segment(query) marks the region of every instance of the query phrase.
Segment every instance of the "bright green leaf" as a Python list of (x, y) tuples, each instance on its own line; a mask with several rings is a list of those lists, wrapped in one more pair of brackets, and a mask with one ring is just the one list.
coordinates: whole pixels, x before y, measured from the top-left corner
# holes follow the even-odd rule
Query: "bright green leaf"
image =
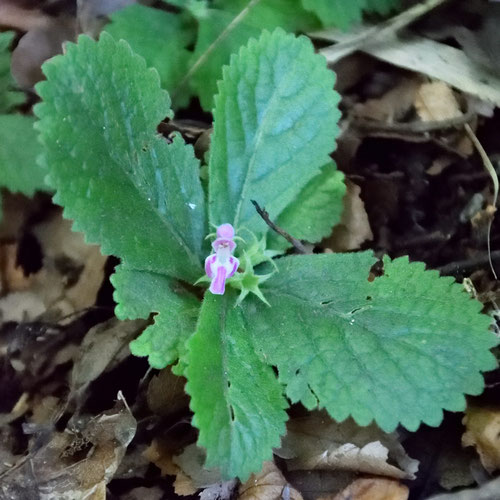
[[(318, 242), (329, 235), (334, 225), (339, 222), (343, 208), (343, 197), (345, 193), (344, 175), (336, 169), (335, 164), (331, 162), (322, 168), (320, 173), (313, 178), (303, 189), (296, 198), (280, 215), (277, 221), (277, 225), (296, 238), (313, 243)], [(284, 250), (291, 246), (287, 240), (271, 231), (268, 238), (268, 248)]]
[(223, 296), (206, 295), (204, 301), (196, 333), (188, 342), (188, 362), (186, 391), (191, 395), (191, 407), (194, 412), (193, 423), (200, 430), (198, 444), (207, 448), (206, 467), (219, 467), (224, 478), (238, 477), (244, 481), (249, 474), (260, 470), (263, 461), (272, 458), (272, 448), (279, 445), (281, 436), (285, 430), (286, 413), (284, 409), (287, 405), (282, 393), (282, 389), (271, 368), (263, 363), (255, 353), (239, 308), (234, 307), (236, 295), (234, 291), (229, 291)]
[(244, 302), (245, 324), (261, 358), (278, 367), (280, 379), (287, 386), (286, 393), (294, 403), (301, 400), (309, 407), (314, 407), (314, 395), (335, 420), (342, 421), (351, 414), (359, 425), (367, 425), (373, 418), (384, 431), (391, 431), (400, 423), (410, 430), (415, 430), (421, 422), (437, 426), (442, 420), (442, 409), (457, 411), (465, 409), (464, 394), (480, 394), (485, 383), (480, 372), (495, 368), (496, 361), (489, 349), (498, 343), (488, 328), (491, 319), (480, 314), (481, 304), (471, 299), (452, 278), (440, 278), (436, 271), (425, 271), (422, 263), (409, 263), (407, 258), (384, 260), (384, 275), (368, 282), (368, 272), (375, 260), (370, 252), (353, 254), (331, 254), (285, 257), (277, 261), (279, 272), (262, 285), (262, 290), (271, 308), (252, 298)]
[(257, 2), (252, 2), (249, 8), (245, 10), (249, 4), (249, 0), (220, 0), (214, 3), (214, 8), (207, 11), (203, 17), (199, 19), (199, 32), (188, 75), (189, 83), (200, 98), (202, 107), (209, 112), (212, 108), (214, 96), (217, 92), (217, 82), (222, 76), (222, 66), (229, 63), (231, 54), (237, 53), (240, 47), (246, 44), (251, 37), (258, 38), (264, 28), (272, 32), (277, 26), (289, 31), (307, 31), (318, 27), (317, 19), (301, 8), (300, 0), (261, 0)]
[(37, 140), (37, 134), (34, 128), (34, 118), (18, 114), (11, 115), (0, 115), (0, 186), (4, 187), (13, 192), (21, 192), (29, 196), (33, 194), (36, 190), (41, 189), (45, 186), (44, 179), (46, 171), (35, 162), (42, 149)]
[(49, 182), (57, 191), (55, 201), (65, 207), (65, 217), (75, 219), (74, 229), (84, 231), (88, 241), (101, 244), (103, 253), (119, 256), (130, 268), (151, 271), (193, 281), (201, 275), (202, 239), (206, 231), (204, 197), (199, 177), (199, 165), (191, 146), (186, 146), (179, 135), (170, 144), (155, 131), (160, 121), (171, 114), (168, 94), (161, 89), (157, 72), (147, 68), (143, 58), (133, 53), (126, 41), (115, 42), (110, 35), (103, 33), (98, 43), (82, 35), (77, 45), (68, 44), (66, 54), (52, 59), (43, 66), (48, 81), (37, 84), (37, 90), (44, 101), (35, 108), (40, 120), (38, 126), (45, 149), (45, 162), (50, 167)]
[(23, 92), (13, 91), (14, 83), (11, 74), (11, 54), (9, 48), (15, 34), (12, 32), (4, 32), (0, 34), (0, 113), (5, 113), (15, 106), (22, 103), (25, 100)]
[(111, 277), (111, 282), (115, 288), (114, 297), (118, 305), (115, 311), (118, 318), (125, 319), (148, 318), (151, 312), (157, 313), (154, 324), (145, 329), (143, 333), (130, 344), (132, 354), (139, 356), (148, 356), (149, 363), (153, 368), (160, 369), (165, 367), (184, 355), (186, 351), (185, 343), (188, 338), (194, 332), (201, 302), (184, 289), (180, 284), (165, 276), (149, 272), (132, 270), (121, 264)]
[[(159, 73), (162, 86), (170, 92), (175, 89), (187, 71), (188, 62), (191, 54), (186, 48), (194, 39), (194, 33), (190, 26), (186, 25), (184, 18), (180, 15), (136, 4), (115, 12), (111, 17), (111, 24), (106, 26), (106, 31), (116, 39), (125, 39), (130, 45), (134, 51), (145, 58), (148, 65), (157, 69)], [(175, 102), (176, 106), (184, 103)]]
[(232, 58), (230, 66), (224, 68), (224, 79), (220, 82), (214, 115), (214, 132), (212, 137), (209, 167), (209, 179), (210, 221), (217, 225), (228, 221), (238, 228), (244, 227), (256, 233), (264, 233), (268, 229), (249, 200), (255, 199), (274, 218), (292, 202), (309, 180), (319, 173), (319, 169), (329, 161), (329, 153), (335, 148), (335, 138), (338, 133), (337, 121), (340, 115), (337, 106), (339, 96), (333, 91), (334, 74), (326, 68), (325, 60), (314, 52), (312, 44), (304, 37), (297, 38), (278, 29), (271, 34), (265, 31), (258, 41), (252, 40)]

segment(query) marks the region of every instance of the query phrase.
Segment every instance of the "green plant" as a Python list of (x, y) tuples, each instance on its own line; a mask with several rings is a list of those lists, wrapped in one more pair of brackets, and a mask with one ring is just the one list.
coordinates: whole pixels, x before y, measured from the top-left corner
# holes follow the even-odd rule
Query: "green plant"
[[(34, 123), (33, 117), (11, 112), (15, 107), (23, 103), (25, 98), (23, 93), (15, 90), (10, 70), (10, 62), (11, 58), (9, 48), (14, 35), (12, 32), (0, 33), (0, 168), (0, 186), (14, 192), (21, 192), (27, 195), (31, 195), (38, 189), (43, 189), (45, 171), (36, 164), (36, 159), (41, 150), (37, 139), (37, 135), (33, 127)], [(0, 218), (1, 216), (1, 197), (0, 199)]]
[[(173, 94), (176, 107), (184, 105), (192, 94), (199, 96), (202, 107), (209, 112), (213, 108), (213, 97), (217, 92), (217, 82), (222, 74), (222, 67), (229, 62), (231, 54), (235, 53), (253, 37), (257, 38), (264, 29), (271, 30), (279, 27), (291, 32), (303, 32), (316, 29), (322, 26), (338, 26), (345, 30), (355, 22), (359, 22), (363, 11), (387, 14), (399, 5), (400, 0), (293, 0), (216, 0), (208, 7), (206, 3), (193, 0), (187, 2), (174, 0), (166, 2), (179, 7), (185, 6), (188, 11), (180, 15), (134, 4), (114, 14), (106, 30), (117, 39), (123, 38), (129, 42), (133, 49), (145, 58), (148, 64), (158, 69), (164, 87)], [(186, 47), (196, 39), (192, 53)]]
[[(178, 135), (167, 140), (156, 133), (157, 124), (171, 113), (169, 95), (160, 88), (159, 76), (123, 41), (118, 42), (104, 32), (97, 43), (85, 36), (43, 66), (47, 79), (36, 87), (43, 100), (35, 109), (51, 186), (56, 190), (55, 201), (65, 207), (64, 215), (75, 220), (74, 229), (85, 232), (88, 241), (101, 244), (102, 252), (122, 258), (111, 280), (115, 288), (116, 314), (120, 319), (147, 318), (155, 312), (153, 323), (130, 345), (134, 355), (147, 356), (152, 367), (162, 368), (175, 362), (175, 373), (185, 375), (200, 444), (207, 449), (206, 465), (219, 467), (224, 477), (244, 478), (261, 467), (284, 432), (288, 402), (301, 402), (308, 408), (324, 407), (339, 422), (350, 415), (362, 426), (374, 420), (386, 432), (401, 424), (413, 431), (423, 422), (436, 426), (442, 419), (442, 409), (463, 410), (466, 394), (479, 394), (483, 387), (482, 371), (494, 368), (496, 361), (489, 349), (496, 344), (488, 317), (480, 314), (481, 305), (468, 297), (459, 284), (405, 258), (383, 259), (383, 275), (369, 278), (375, 259), (371, 252), (273, 257), (284, 249), (276, 247), (270, 252), (268, 227), (254, 210), (250, 200), (256, 200), (299, 238), (302, 225), (307, 238), (318, 240), (331, 228), (339, 211), (325, 211), (314, 203), (319, 187), (325, 185), (324, 201), (338, 207), (342, 180), (328, 159), (338, 132), (338, 96), (333, 90), (334, 76), (305, 37), (296, 38), (280, 29), (249, 41), (224, 69), (215, 100), (214, 127), (210, 153), (208, 194), (199, 180), (199, 160)], [(202, 264), (210, 251), (206, 238), (210, 224), (218, 228), (212, 254), (207, 258), (205, 279)], [(211, 282), (201, 301), (186, 284)]]

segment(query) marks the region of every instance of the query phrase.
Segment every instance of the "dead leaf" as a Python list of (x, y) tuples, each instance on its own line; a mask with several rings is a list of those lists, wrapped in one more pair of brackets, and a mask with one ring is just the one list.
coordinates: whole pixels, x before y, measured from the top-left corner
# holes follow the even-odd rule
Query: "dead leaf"
[(177, 376), (173, 374), (169, 366), (159, 372), (156, 376), (152, 377), (147, 390), (147, 399), (148, 405), (152, 412), (158, 415), (165, 417), (171, 415), (188, 407), (189, 399), (184, 390), (186, 380), (182, 377)]
[(147, 322), (143, 320), (118, 321), (115, 317), (106, 322), (101, 323), (90, 329), (84, 338), (78, 351), (77, 359), (75, 360), (71, 376), (71, 391), (82, 395), (86, 388), (103, 373), (112, 369), (130, 355), (128, 344), (147, 326)]
[(32, 451), (21, 463), (4, 474), (0, 483), (0, 492), (4, 498), (42, 498), (46, 500), (80, 500), (84, 498), (105, 499), (106, 485), (112, 478), (136, 430), (136, 422), (132, 415), (121, 394), (119, 394), (117, 403), (113, 409), (91, 418), (81, 417), (73, 427), (70, 423), (65, 432), (53, 432), (49, 429), (44, 429), (43, 434), (35, 435), (31, 443)]
[(282, 446), (276, 453), (287, 460), (288, 470), (303, 469), (309, 469), (345, 470), (380, 475), (398, 479), (414, 479), (418, 468), (418, 461), (412, 459), (407, 455), (399, 441), (396, 433), (386, 434), (373, 424), (365, 427), (359, 427), (351, 418), (339, 424), (334, 421), (324, 412), (313, 412), (307, 417), (290, 420), (287, 426), (287, 433), (282, 442)]
[(185, 496), (195, 494), (198, 489), (193, 483), (190, 477), (182, 471), (181, 467), (173, 461), (173, 457), (176, 451), (176, 443), (173, 443), (172, 440), (154, 439), (149, 447), (144, 452), (143, 456), (156, 465), (161, 471), (162, 475), (170, 475), (175, 476), (174, 487), (176, 494)]
[(45, 312), (47, 308), (42, 299), (38, 294), (31, 291), (24, 291), (11, 293), (0, 299), (0, 323), (11, 321), (20, 323), (23, 322), (33, 321)]
[(439, 81), (434, 81), (421, 84), (417, 91), (414, 104), (418, 115), (422, 121), (437, 121), (446, 120), (458, 117), (462, 114), (459, 105), (451, 88), (445, 82)]
[(409, 495), (409, 488), (394, 480), (383, 478), (362, 478), (355, 481), (341, 492), (331, 497), (322, 497), (317, 500), (407, 500)]
[(439, 494), (431, 497), (426, 500), (499, 500), (500, 482), (500, 478), (497, 478), (483, 484), (477, 488), (464, 490), (452, 493)]
[(32, 282), (32, 276), (25, 276), (23, 269), (19, 266), (17, 266), (17, 261), (18, 243), (11, 243), (9, 244), (0, 245), (0, 270), (1, 284), (0, 291), (4, 293), (28, 290)]
[(340, 223), (333, 228), (332, 235), (326, 244), (336, 252), (342, 252), (359, 249), (362, 243), (373, 240), (373, 234), (371, 230), (367, 213), (363, 202), (360, 196), (361, 188), (355, 184), (346, 179), (345, 183), (347, 188), (343, 200), (343, 210)]
[(491, 472), (500, 468), (500, 409), (493, 407), (486, 407), (484, 408), (469, 406), (466, 411), (463, 422), (467, 429), (462, 438), (462, 445), (466, 447), (469, 446), (474, 446), (480, 456), (481, 462), (486, 469)]
[(357, 119), (371, 120), (386, 123), (393, 123), (398, 121), (406, 115), (414, 103), (416, 94), (422, 83), (422, 78), (418, 75), (411, 75), (407, 77), (402, 77), (396, 86), (392, 89), (385, 93), (382, 97), (368, 100), (364, 103), (354, 105), (353, 114)]
[(48, 59), (57, 54), (62, 53), (63, 42), (68, 41), (75, 41), (77, 33), (75, 19), (69, 16), (62, 16), (58, 18), (48, 18), (40, 25), (36, 25), (32, 28), (20, 39), (18, 44), (12, 52), (11, 71), (14, 78), (18, 85), (23, 89), (30, 89), (39, 81), (43, 79), (43, 74), (41, 70), (41, 65)]
[(263, 464), (263, 468), (261, 472), (257, 474), (252, 474), (248, 480), (240, 486), (238, 500), (281, 500), (283, 497), (291, 500), (303, 500), (302, 496), (297, 490), (290, 486), (278, 467), (272, 461), (268, 461)]

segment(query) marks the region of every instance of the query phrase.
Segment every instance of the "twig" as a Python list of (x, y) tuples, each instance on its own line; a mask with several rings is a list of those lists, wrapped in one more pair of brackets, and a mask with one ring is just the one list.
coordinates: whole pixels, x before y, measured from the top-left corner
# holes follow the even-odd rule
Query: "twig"
[[(391, 37), (398, 31), (412, 23), (424, 15), (448, 1), (449, 0), (427, 0), (427, 1), (419, 3), (396, 16), (382, 23), (365, 30), (353, 38), (321, 50), (320, 53), (328, 53), (328, 62), (331, 64), (358, 50), (368, 42), (373, 43), (382, 39)], [(314, 36), (313, 32), (310, 36)]]
[(248, 14), (249, 12), (260, 0), (251, 0), (248, 4), (228, 25), (211, 44), (194, 63), (187, 72), (186, 74), (173, 92), (174, 97), (180, 90), (184, 88), (192, 76), (207, 59), (208, 57), (215, 49), (234, 29)]
[(466, 272), (470, 272), (474, 270), (482, 267), (493, 261), (497, 262), (500, 261), (500, 251), (496, 251), (486, 254), (481, 254), (473, 258), (449, 263), (443, 266), (437, 268), (441, 274), (446, 275), (457, 275)]
[[(465, 122), (464, 127), (467, 134), (479, 153), (483, 162), (485, 168), (489, 174), (492, 180), (494, 189), (493, 205), (495, 212), (496, 210), (499, 190), (499, 183), (496, 171), (483, 147), (469, 125)], [(494, 268), (491, 253), (490, 239), (492, 223), (495, 216), (492, 214), (488, 223), (487, 242), (487, 247), (490, 267), (495, 280), (499, 279)]]
[(303, 244), (297, 239), (293, 237), (270, 220), (269, 214), (266, 210), (261, 208), (255, 200), (251, 200), (251, 202), (255, 207), (257, 212), (268, 226), (294, 246), (297, 251), (302, 254), (306, 254), (307, 251)]

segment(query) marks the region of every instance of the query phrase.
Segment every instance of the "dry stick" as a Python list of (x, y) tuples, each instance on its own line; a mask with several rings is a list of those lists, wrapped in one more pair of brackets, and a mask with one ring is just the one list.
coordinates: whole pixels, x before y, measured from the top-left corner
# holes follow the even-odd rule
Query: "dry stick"
[[(372, 43), (380, 39), (388, 38), (396, 33), (396, 32), (412, 23), (424, 15), (448, 1), (449, 0), (428, 0), (414, 6), (382, 23), (365, 30), (354, 38), (334, 45), (321, 50), (320, 53), (325, 52), (329, 53), (328, 62), (331, 64), (358, 50), (368, 42)], [(314, 36), (313, 32), (310, 36)]]
[(258, 203), (254, 200), (250, 200), (255, 207), (257, 212), (268, 226), (281, 236), (285, 238), (288, 242), (292, 244), (297, 251), (302, 254), (306, 254), (307, 251), (303, 244), (297, 239), (293, 237), (274, 223), (270, 219), (268, 212), (260, 207)]
[[(469, 125), (466, 123), (464, 127), (467, 134), (479, 153), (483, 162), (484, 167), (488, 172), (492, 180), (494, 189), (493, 207), (496, 212), (499, 189), (499, 183), (496, 171), (483, 147)], [(492, 223), (494, 216), (492, 213), (488, 224), (487, 245), (489, 264), (495, 280), (499, 279), (498, 278), (494, 268), (491, 256), (490, 236)]]
[(228, 25), (212, 43), (207, 49), (195, 62), (190, 68), (173, 93), (173, 97), (185, 86), (192, 76), (205, 61), (208, 57), (215, 49), (233, 30), (248, 14), (251, 9), (261, 1), (259, 0), (251, 0), (248, 4)]

